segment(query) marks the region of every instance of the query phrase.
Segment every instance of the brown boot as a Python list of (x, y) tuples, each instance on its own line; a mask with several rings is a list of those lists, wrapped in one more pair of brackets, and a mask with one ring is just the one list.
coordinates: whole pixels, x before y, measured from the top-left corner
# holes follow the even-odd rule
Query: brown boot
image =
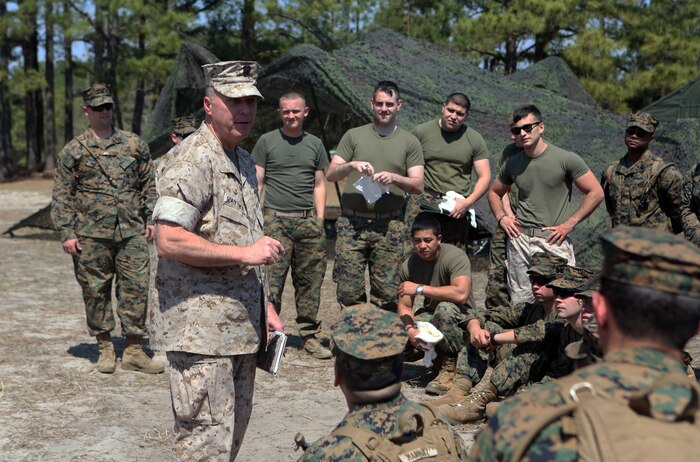
[(451, 423), (455, 425), (482, 420), (486, 417), (485, 409), (487, 404), (494, 400), (497, 396), (497, 391), (489, 381), (482, 390), (472, 390), (471, 394), (461, 402), (451, 405), (447, 404), (441, 405), (438, 408), (447, 419)]
[(439, 368), (439, 372), (436, 378), (427, 385), (425, 390), (427, 394), (443, 395), (449, 392), (455, 376), (456, 366), (456, 357), (450, 356), (442, 356), (442, 355), (437, 358), (435, 366)]
[(425, 402), (436, 406), (444, 404), (454, 404), (458, 403), (466, 398), (472, 388), (472, 384), (471, 380), (460, 374), (456, 374), (449, 392), (434, 400), (424, 401)]
[(97, 363), (97, 368), (98, 372), (108, 374), (114, 373), (116, 368), (116, 359), (114, 347), (109, 332), (99, 334), (95, 337), (98, 343), (99, 353), (99, 357)]
[(135, 371), (152, 374), (156, 374), (164, 372), (164, 366), (146, 355), (141, 346), (141, 337), (126, 336), (126, 346), (123, 354), (121, 366), (123, 370)]
[(332, 354), (330, 350), (323, 346), (319, 340), (312, 336), (307, 337), (303, 337), (304, 344), (303, 347), (306, 352), (311, 356), (316, 359), (323, 359), (323, 360), (332, 358)]

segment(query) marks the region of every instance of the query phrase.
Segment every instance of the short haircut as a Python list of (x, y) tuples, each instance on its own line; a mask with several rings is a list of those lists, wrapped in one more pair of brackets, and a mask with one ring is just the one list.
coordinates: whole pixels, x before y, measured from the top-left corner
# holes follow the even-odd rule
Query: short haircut
[(209, 100), (213, 100), (217, 97), (216, 92), (213, 86), (208, 82), (207, 83), (205, 87), (205, 96), (207, 96), (211, 99)]
[(437, 236), (441, 235), (441, 226), (438, 220), (433, 216), (429, 213), (423, 212), (417, 215), (412, 225), (411, 230), (411, 237), (418, 231), (431, 231)]
[(395, 82), (386, 80), (388, 81), (381, 81), (376, 85), (374, 90), (373, 97), (375, 97), (378, 92), (383, 92), (390, 96), (396, 96), (397, 100), (400, 99), (400, 94), (398, 85)]
[(303, 105), (306, 106), (306, 100), (304, 96), (300, 93), (295, 91), (284, 93), (279, 99), (280, 104), (282, 100), (291, 100), (300, 99), (303, 101)]
[(651, 340), (681, 350), (685, 347), (686, 343), (696, 334), (700, 320), (700, 299), (692, 297), (664, 292), (652, 288), (611, 281), (605, 278), (601, 280), (601, 293), (606, 299), (609, 305), (612, 316), (622, 333), (629, 338)]
[(526, 105), (528, 106), (523, 106), (516, 109), (513, 113), (512, 120), (514, 124), (531, 114), (539, 121), (543, 121), (541, 113), (537, 107), (533, 105)]
[(444, 103), (446, 105), (452, 103), (465, 108), (469, 112), (471, 103), (468, 96), (460, 92), (456, 92), (447, 96), (447, 97)]

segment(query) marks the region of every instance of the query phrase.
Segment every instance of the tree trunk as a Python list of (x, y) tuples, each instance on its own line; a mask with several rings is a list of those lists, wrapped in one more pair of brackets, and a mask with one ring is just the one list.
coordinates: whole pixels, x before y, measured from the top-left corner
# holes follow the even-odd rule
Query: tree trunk
[(114, 117), (113, 124), (121, 130), (123, 127), (123, 123), (121, 110), (119, 102), (118, 85), (117, 72), (119, 57), (119, 22), (117, 9), (110, 8), (107, 19), (107, 68), (105, 74), (105, 81), (110, 87), (114, 103)]
[(56, 160), (56, 141), (54, 87), (54, 36), (53, 1), (47, 0), (45, 3), (45, 33), (46, 31), (45, 46), (46, 57), (45, 66), (45, 76), (47, 85), (46, 90), (46, 127), (47, 131), (46, 146), (46, 158), (44, 172), (51, 172), (55, 170)]
[[(145, 83), (143, 75), (141, 75), (137, 82), (132, 125), (132, 131), (140, 136), (141, 130), (141, 124), (145, 98)], [(142, 59), (145, 57), (145, 35), (144, 30), (146, 23), (146, 18), (144, 14), (140, 18), (140, 28), (138, 42), (138, 50), (139, 58)]]
[(504, 61), (505, 75), (509, 75), (515, 72), (517, 68), (517, 53), (515, 40), (511, 37), (506, 39), (505, 48), (505, 59)]
[(65, 59), (64, 68), (64, 83), (65, 81), (64, 95), (65, 99), (64, 104), (64, 144), (69, 142), (73, 137), (73, 72), (72, 49), (72, 38), (70, 34), (67, 30), (70, 26), (70, 7), (67, 1), (63, 1), (64, 16), (64, 26), (65, 28), (63, 32), (64, 42), (63, 46)]
[[(43, 116), (43, 112), (37, 103), (41, 103), (41, 92), (30, 87), (25, 93), (24, 101), (25, 105), (25, 129), (26, 151), (26, 170), (28, 174), (37, 171), (42, 165), (41, 144), (43, 134), (39, 132), (40, 127), (43, 133), (43, 124), (40, 120)], [(22, 39), (22, 47), (25, 76), (38, 76), (38, 45), (37, 22), (37, 9), (35, 5), (29, 5), (23, 16), (25, 21), (26, 32)]]
[[(11, 134), (12, 123), (11, 112), (11, 107), (8, 84), (10, 78), (0, 79), (0, 180), (6, 180), (12, 177), (15, 172), (15, 162)], [(0, 42), (0, 74), (5, 75), (9, 75), (9, 62), (11, 55), (11, 44), (7, 32), (4, 32)], [(7, 13), (7, 2), (4, 0), (0, 0), (0, 18), (4, 19)]]
[(242, 41), (242, 47), (241, 54), (244, 59), (249, 60), (254, 59), (255, 51), (255, 0), (244, 0), (243, 6), (242, 23), (242, 31), (241, 35)]
[(99, 1), (95, 1), (95, 31), (93, 31), (93, 52), (94, 56), (93, 71), (94, 75), (93, 80), (88, 82), (89, 84), (94, 83), (101, 83), (105, 82), (104, 69), (104, 55), (105, 31), (106, 29), (104, 17), (104, 11), (106, 8), (105, 2)]

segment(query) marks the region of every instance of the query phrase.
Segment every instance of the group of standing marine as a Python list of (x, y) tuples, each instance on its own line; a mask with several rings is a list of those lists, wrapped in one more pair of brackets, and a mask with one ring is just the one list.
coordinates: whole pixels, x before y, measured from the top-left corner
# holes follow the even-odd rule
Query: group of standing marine
[[(173, 126), (173, 147), (154, 169), (146, 144), (135, 135), (112, 127), (113, 100), (107, 86), (96, 83), (82, 93), (89, 128), (65, 146), (59, 157), (51, 212), (83, 291), (88, 328), (99, 344), (98, 371), (112, 374), (117, 366), (111, 333), (116, 326), (111, 307), (112, 280), (116, 281), (117, 311), (126, 343), (121, 368), (159, 374), (165, 367), (145, 354), (140, 345), (146, 331), (146, 305), (151, 309), (150, 346), (166, 353), (176, 431), (175, 456), (181, 460), (233, 460), (239, 451), (252, 410), (256, 355), (269, 331), (285, 329), (279, 317), (284, 282), (291, 266), (299, 331), (306, 353), (321, 360), (335, 356), (336, 383), (344, 392), (351, 412), (332, 434), (307, 449), (303, 460), (368, 459), (361, 435), (348, 429), (367, 427), (380, 437), (401, 434), (400, 416), (407, 412), (458, 423), (484, 417), (487, 402), (516, 392), (520, 385), (563, 375), (555, 365), (570, 339), (588, 338), (582, 324), (595, 310), (602, 352), (644, 344), (668, 352), (660, 361), (674, 370), (673, 360), (698, 327), (698, 248), (665, 234), (620, 228), (603, 239), (606, 262), (597, 284), (593, 272), (577, 267), (569, 233), (604, 200), (614, 224), (680, 230), (695, 244), (700, 244), (700, 166), (693, 167), (684, 180), (673, 165), (662, 161), (648, 150), (658, 123), (647, 113), (632, 114), (625, 133), (627, 155), (606, 169), (600, 183), (579, 156), (545, 141), (543, 116), (534, 105), (516, 109), (510, 122), (512, 144), (505, 149), (493, 184), (485, 140), (466, 123), (471, 101), (462, 92), (448, 95), (440, 117), (407, 131), (398, 126), (397, 115), (403, 104), (395, 82), (379, 82), (370, 100), (374, 121), (345, 132), (330, 163), (320, 140), (302, 129), (308, 111), (303, 95), (293, 91), (279, 98), (280, 129), (261, 136), (250, 155), (238, 145), (251, 132), (261, 94), (255, 86), (259, 67), (255, 62), (225, 62), (205, 65), (204, 121), (198, 129), (192, 119), (181, 119)], [(620, 322), (611, 287), (624, 293), (641, 284), (648, 291), (683, 297), (685, 330), (671, 345), (637, 326), (645, 323), (634, 310), (624, 312), (636, 328)], [(333, 354), (325, 340), (318, 317), (321, 284), (325, 270), (325, 182), (347, 179), (338, 220), (334, 277), (343, 314), (331, 330)], [(466, 252), (470, 207), (486, 193), (498, 225), (493, 241), (485, 310), (476, 308), (473, 300), (470, 262)], [(430, 320), (446, 337), (437, 345), (436, 376), (425, 391), (442, 396), (428, 408), (405, 400), (399, 391), (403, 359), (423, 350), (416, 322)], [(388, 190), (371, 205), (352, 184), (366, 174)], [(497, 439), (505, 403), (489, 421), (488, 437)], [(459, 193), (449, 214), (440, 213), (438, 205), (450, 191)], [(504, 446), (490, 446), (478, 440), (478, 453), (485, 461)], [(489, 361), (496, 368), (488, 384), (477, 386)], [(573, 184), (584, 194), (578, 207), (572, 202)], [(148, 292), (149, 241), (155, 239)], [(555, 347), (552, 355), (536, 345), (551, 343), (553, 330)], [(403, 259), (407, 235), (415, 251)], [(457, 437), (453, 453), (466, 458)], [(369, 301), (365, 289), (365, 268), (369, 268)], [(634, 390), (648, 383), (649, 377), (627, 387)], [(650, 358), (643, 358), (641, 367), (655, 367)], [(413, 309), (417, 295), (424, 298), (423, 306)], [(664, 305), (672, 311), (676, 306), (675, 298)], [(592, 290), (601, 286), (598, 304)]]

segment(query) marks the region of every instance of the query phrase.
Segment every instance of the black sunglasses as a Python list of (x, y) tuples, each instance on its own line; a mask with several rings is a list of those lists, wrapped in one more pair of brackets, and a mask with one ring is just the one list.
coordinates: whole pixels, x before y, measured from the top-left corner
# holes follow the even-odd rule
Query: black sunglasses
[(111, 110), (113, 109), (113, 105), (108, 103), (106, 104), (100, 105), (95, 107), (91, 107), (91, 110), (95, 112), (103, 112), (107, 110)]
[(638, 138), (645, 138), (650, 135), (650, 133), (640, 128), (636, 127), (631, 127), (626, 129), (626, 135), (631, 136), (635, 136)]
[(557, 297), (563, 299), (573, 297), (577, 294), (577, 290), (567, 289), (557, 288), (553, 288), (553, 292), (556, 298)]
[(550, 278), (545, 277), (541, 276), (531, 275), (530, 274), (529, 279), (532, 285), (544, 286), (553, 280)]
[(510, 132), (515, 135), (519, 135), (522, 129), (523, 130), (527, 133), (530, 133), (533, 129), (537, 125), (541, 124), (541, 120), (533, 123), (527, 124), (520, 126), (512, 127), (510, 128)]

